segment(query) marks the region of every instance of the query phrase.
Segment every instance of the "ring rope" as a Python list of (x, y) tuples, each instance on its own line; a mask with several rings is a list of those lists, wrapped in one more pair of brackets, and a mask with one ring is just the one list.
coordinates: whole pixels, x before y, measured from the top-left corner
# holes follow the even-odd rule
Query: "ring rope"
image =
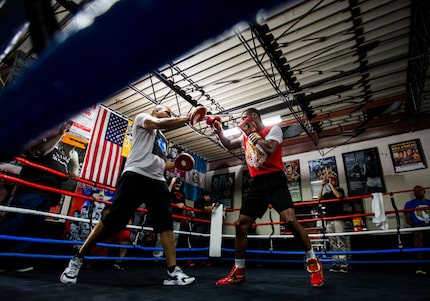
[[(111, 204), (111, 202), (105, 200), (101, 200), (96, 198), (54, 188), (44, 186), (24, 181), (19, 178), (6, 175), (0, 173), (0, 178), (32, 187), (61, 194), (87, 199), (91, 201), (96, 201), (104, 203)], [(348, 197), (326, 200), (322, 200), (301, 202), (297, 202), (292, 205), (296, 206), (325, 203), (329, 202), (346, 201), (372, 197), (371, 193), (367, 195)], [(360, 217), (373, 216), (375, 213), (362, 213), (364, 214), (345, 215), (333, 217), (323, 217), (308, 219), (297, 220), (302, 223), (318, 221), (341, 219), (347, 219), (353, 217)], [(21, 157), (15, 157), (16, 160), (24, 164), (28, 164), (34, 167), (64, 177), (68, 177), (68, 175), (38, 164), (33, 163)], [(90, 181), (75, 177), (74, 180), (82, 182), (98, 187), (102, 187), (106, 189), (115, 190), (115, 188)], [(192, 221), (210, 223), (210, 221), (184, 216), (175, 215), (174, 218)], [(394, 194), (409, 192), (414, 190), (402, 190), (395, 192), (383, 193), (383, 194), (392, 196)], [(204, 212), (206, 210), (199, 210), (199, 209), (186, 206), (182, 209), (190, 211)], [(403, 210), (399, 210), (395, 209), (394, 211), (386, 211), (385, 214), (389, 214), (408, 211), (412, 211), (415, 209)], [(272, 222), (266, 222), (264, 223), (256, 223), (252, 226), (272, 225)], [(229, 208), (224, 211), (229, 212), (240, 210), (240, 208)], [(234, 223), (223, 222), (224, 225), (234, 226)], [(428, 210), (430, 207), (422, 207), (416, 210)], [(139, 211), (147, 211), (146, 209), (138, 208)], [(275, 222), (275, 224), (283, 224), (283, 222)], [(272, 208), (269, 204), (268, 209)], [(176, 203), (171, 205), (176, 206)]]
[[(309, 234), (310, 237), (321, 238), (321, 236), (325, 237), (345, 235), (349, 236), (354, 235), (381, 234), (397, 234), (400, 247), (401, 246), (400, 233), (405, 232), (424, 231), (429, 230), (428, 227), (420, 227), (400, 229), (400, 219), (399, 212), (404, 212), (418, 210), (425, 210), (430, 207), (406, 210), (398, 210), (393, 203), (394, 211), (385, 211), (386, 214), (396, 213), (397, 228), (394, 230), (375, 230), (360, 232), (328, 233)], [(21, 184), (26, 185), (40, 189), (95, 201), (110, 203), (110, 202), (98, 199), (80, 194), (40, 185), (25, 181), (19, 178), (6, 175), (0, 173), (0, 178)], [(404, 247), (391, 250), (378, 250), (335, 252), (328, 251), (315, 253), (325, 256), (333, 254), (368, 254), (408, 252), (426, 252), (430, 250), (429, 248), (417, 248), (405, 249)], [(5, 211), (43, 215), (57, 218), (66, 219), (93, 224), (99, 221), (85, 219), (44, 212), (39, 212), (29, 209), (0, 206), (0, 211)], [(363, 214), (346, 215), (337, 217), (322, 217), (302, 220), (299, 222), (310, 221), (327, 220), (363, 216), (373, 216), (373, 213), (365, 213)], [(273, 230), (270, 235), (249, 235), (248, 238), (267, 238), (272, 241), (273, 238), (293, 238), (293, 235), (273, 235)], [(248, 250), (247, 252), (252, 253), (291, 254), (295, 254), (294, 252), (273, 250), (273, 244), (268, 251), (260, 250)], [(100, 243), (100, 246), (135, 249), (141, 247), (137, 245), (119, 245)], [(210, 223), (210, 220), (204, 220), (191, 217), (175, 216), (174, 217), (192, 221)], [(270, 222), (260, 223), (255, 223), (256, 226), (265, 225), (269, 225), (273, 228), (274, 224), (279, 224), (273, 221), (270, 215)], [(175, 231), (182, 234), (193, 235), (210, 236), (208, 234), (180, 231)], [(362, 198), (367, 196), (360, 196), (360, 197), (326, 200), (320, 203), (349, 199)], [(152, 228), (132, 225), (128, 225), (127, 228), (144, 229), (152, 230)], [(389, 193), (392, 203), (394, 199), (392, 194), (413, 191), (411, 190), (406, 190), (393, 193)], [(197, 250), (197, 248), (178, 248), (177, 251), (184, 251)], [(77, 245), (83, 242), (75, 241), (66, 240), (65, 243)], [(228, 213), (240, 209), (231, 208), (224, 210)], [(159, 250), (159, 248), (142, 247), (145, 250)], [(221, 249), (226, 252), (234, 252), (234, 250), (223, 248)], [(0, 256), (6, 256), (13, 253), (0, 253)], [(234, 238), (234, 235), (223, 235), (223, 237), (229, 237)], [(115, 257), (109, 256), (105, 258), (110, 260)], [(308, 205), (312, 202), (303, 202), (304, 205)], [(189, 207), (190, 210), (199, 211), (194, 208)], [(0, 236), (0, 239), (6, 239), (6, 236)], [(410, 261), (401, 261), (404, 262), (418, 262), (415, 260)], [(206, 250), (209, 248), (201, 248), (198, 250)], [(303, 255), (303, 252), (298, 252), (298, 254)], [(52, 243), (58, 242), (54, 239)], [(96, 260), (100, 256), (95, 256)], [(131, 260), (129, 256), (126, 260)], [(397, 259), (394, 263), (399, 263)], [(226, 226), (230, 223), (224, 223)], [(17, 241), (22, 238), (16, 238)], [(368, 261), (373, 263), (376, 261)], [(33, 238), (26, 238), (31, 240)], [(178, 260), (184, 260), (183, 258)], [(136, 258), (141, 259), (141, 257)]]
[(63, 173), (58, 171), (54, 169), (49, 168), (45, 166), (34, 163), (28, 160), (21, 157), (15, 157), (14, 160), (16, 161), (32, 167), (37, 168), (42, 170), (64, 178), (69, 178), (78, 182), (81, 182), (85, 184), (88, 184), (95, 187), (104, 189), (112, 191), (116, 191), (116, 187), (109, 186), (99, 183), (81, 178), (77, 177), (70, 177), (67, 173)]

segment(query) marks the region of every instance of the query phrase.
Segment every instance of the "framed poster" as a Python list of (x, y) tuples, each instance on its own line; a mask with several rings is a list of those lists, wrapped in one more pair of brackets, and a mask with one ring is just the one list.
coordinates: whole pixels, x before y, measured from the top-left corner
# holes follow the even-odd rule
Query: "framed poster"
[(376, 192), (386, 192), (383, 174), (378, 149), (377, 147), (368, 149), (345, 153), (342, 154), (349, 194), (351, 196), (355, 196), (373, 193)]
[(235, 173), (229, 173), (227, 174), (216, 175), (212, 176), (211, 197), (212, 201), (218, 201), (225, 206), (223, 208), (232, 208), (233, 204), (234, 204), (233, 199), (234, 194), (235, 178)]
[[(179, 146), (175, 144), (169, 145), (169, 146), (167, 150), (167, 160), (171, 162), (175, 160), (177, 156), (183, 152), (183, 149)], [(174, 168), (173, 169), (167, 170), (166, 169), (165, 176), (168, 181), (168, 183), (170, 183), (170, 179), (174, 177), (180, 177), (184, 179), (186, 173), (187, 172), (178, 170)]]
[(318, 194), (321, 187), (322, 180), (326, 179), (330, 175), (334, 175), (338, 178), (338, 172), (335, 157), (331, 157), (314, 160), (308, 161), (309, 167), (311, 186), (312, 198), (318, 198)]
[(286, 175), (288, 188), (290, 192), (293, 202), (301, 202), (302, 200), (301, 189), (300, 172), (300, 168), (299, 159), (295, 160), (287, 161), (283, 162), (284, 166), (284, 171)]
[(422, 149), (421, 143), (419, 139), (415, 139), (388, 145), (389, 148), (395, 172), (397, 173), (427, 168), (427, 165), (424, 157), (424, 153)]

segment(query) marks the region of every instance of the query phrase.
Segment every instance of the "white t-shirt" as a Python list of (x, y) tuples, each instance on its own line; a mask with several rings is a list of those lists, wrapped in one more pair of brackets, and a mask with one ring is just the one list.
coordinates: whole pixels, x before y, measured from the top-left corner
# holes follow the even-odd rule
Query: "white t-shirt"
[(131, 149), (124, 168), (123, 172), (132, 171), (150, 178), (162, 181), (166, 181), (164, 176), (168, 142), (164, 135), (159, 130), (153, 129), (147, 129), (143, 127), (144, 122), (150, 115), (146, 113), (141, 113), (136, 116), (132, 130), (132, 140)]

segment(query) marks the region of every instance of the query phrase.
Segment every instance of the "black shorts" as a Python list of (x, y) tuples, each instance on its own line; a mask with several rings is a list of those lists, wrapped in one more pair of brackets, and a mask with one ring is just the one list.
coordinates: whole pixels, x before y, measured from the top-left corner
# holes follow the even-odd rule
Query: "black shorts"
[(155, 232), (162, 232), (166, 230), (173, 230), (173, 226), (171, 200), (171, 196), (166, 182), (152, 179), (136, 173), (128, 171), (120, 177), (111, 207), (109, 212), (106, 216), (102, 218), (103, 223), (110, 231), (114, 232), (124, 228), (134, 216), (137, 209), (144, 202), (148, 211), (148, 215)]
[(255, 218), (261, 218), (267, 210), (268, 206), (271, 205), (278, 213), (286, 209), (293, 207), (292, 199), (287, 184), (287, 180), (284, 172), (278, 172), (259, 176), (257, 176), (251, 179), (249, 191), (243, 198), (243, 203), (240, 210), (240, 214)]

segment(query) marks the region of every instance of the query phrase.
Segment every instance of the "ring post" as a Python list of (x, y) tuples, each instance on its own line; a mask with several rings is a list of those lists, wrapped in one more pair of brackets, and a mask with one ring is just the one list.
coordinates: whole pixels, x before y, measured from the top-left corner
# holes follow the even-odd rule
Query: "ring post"
[(212, 212), (211, 222), (210, 235), (209, 256), (212, 257), (221, 257), (222, 230), (223, 223), (223, 206), (221, 203), (219, 206), (214, 208)]

